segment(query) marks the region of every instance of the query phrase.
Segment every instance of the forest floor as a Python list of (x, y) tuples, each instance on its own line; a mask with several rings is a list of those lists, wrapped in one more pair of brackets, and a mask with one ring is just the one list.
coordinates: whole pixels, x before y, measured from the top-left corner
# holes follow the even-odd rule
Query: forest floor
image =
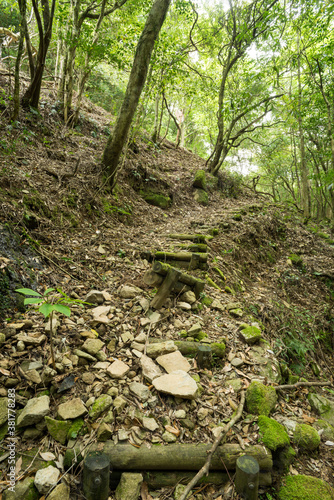
[[(118, 293), (122, 284), (141, 288), (140, 298), (151, 300), (155, 291), (143, 282), (144, 272), (152, 266), (145, 258), (147, 252), (176, 249), (177, 244), (167, 236), (173, 233), (218, 233), (209, 242), (208, 271), (195, 270), (191, 273), (202, 279), (210, 278), (218, 287), (207, 284), (202, 296), (217, 300), (223, 307), (217, 309), (198, 303), (193, 308), (183, 309), (176, 295), (159, 312), (159, 321), (150, 326), (149, 336), (168, 340), (179, 339), (181, 332), (199, 322), (211, 342), (226, 342), (226, 358), (216, 360), (211, 370), (200, 370), (192, 360), (192, 373), (199, 375), (204, 390), (196, 403), (175, 403), (173, 398), (159, 394), (158, 405), (151, 411), (160, 427), (151, 435), (138, 432), (138, 425), (123, 416), (114, 422), (114, 435), (125, 429), (130, 444), (163, 442), (165, 417), (181, 442), (213, 443), (215, 426), (228, 422), (239, 403), (240, 393), (225, 384), (227, 379), (240, 378), (244, 388), (259, 373), (250, 348), (239, 339), (239, 324), (254, 321), (262, 326), (268, 364), (285, 363), (293, 373), (310, 381), (333, 381), (334, 358), (333, 305), (334, 253), (329, 227), (311, 220), (306, 225), (295, 208), (271, 202), (270, 197), (257, 195), (227, 175), (220, 189), (209, 189), (209, 206), (201, 206), (194, 200), (192, 183), (196, 169), (205, 168), (205, 161), (185, 149), (175, 149), (168, 141), (157, 147), (143, 137), (129, 146), (114, 195), (109, 193), (101, 177), (100, 161), (109, 132), (110, 116), (103, 110), (86, 101), (79, 125), (73, 129), (64, 127), (51, 89), (42, 99), (40, 113), (23, 113), (17, 125), (6, 124), (6, 108), (1, 109), (0, 154), (0, 270), (12, 269), (13, 287), (59, 288), (69, 296), (83, 299), (92, 288), (110, 293), (110, 324), (96, 326), (101, 340), (106, 344), (114, 339), (114, 352), (106, 352), (110, 360), (120, 358), (131, 366), (132, 377), (140, 376), (140, 367), (128, 341), (121, 342), (121, 334), (149, 334), (143, 320), (145, 313), (137, 299), (123, 299)], [(44, 364), (51, 363), (48, 343), (19, 351), (12, 336), (0, 348), (1, 396), (5, 396), (6, 379), (10, 377), (17, 392), (19, 407), (46, 388), (23, 376), (21, 367), (24, 361), (41, 360)], [(85, 402), (104, 393), (110, 385), (108, 376), (81, 364), (59, 371), (52, 383), (56, 389), (70, 373), (75, 373), (75, 385), (64, 394), (52, 393), (51, 407), (79, 396)], [(304, 474), (323, 479), (334, 487), (334, 446), (322, 441), (317, 451), (306, 453), (296, 447), (297, 456), (289, 470), (289, 474)], [(81, 346), (85, 340), (82, 330), (91, 330), (91, 317), (87, 306), (74, 305), (70, 319), (59, 317), (60, 324), (55, 342), (58, 362), (68, 352)], [(310, 425), (319, 418), (310, 407), (307, 398), (309, 387), (280, 392), (275, 410), (271, 416), (279, 421), (288, 417)], [(225, 442), (239, 443), (246, 451), (248, 446), (260, 442), (255, 417), (250, 418), (245, 409), (240, 422), (229, 431)], [(34, 309), (21, 313), (12, 302), (2, 312), (2, 329), (31, 319), (30, 329), (36, 333), (44, 331), (43, 317)], [(28, 450), (36, 446), (42, 451), (52, 452), (58, 461), (66, 448), (44, 434), (35, 441), (19, 437), (20, 451)], [(203, 485), (194, 490), (194, 499), (239, 498), (233, 487), (233, 477), (226, 487)], [(148, 187), (169, 195), (173, 204), (164, 210), (147, 204), (140, 195), (140, 190)], [(272, 487), (261, 488), (261, 498), (274, 498), (284, 475), (275, 472)], [(173, 414), (181, 407), (192, 413), (193, 429), (185, 429)], [(80, 469), (68, 475), (72, 498), (80, 498)], [(142, 493), (142, 498), (173, 498), (173, 487)], [(139, 406), (127, 389), (129, 379), (119, 385), (119, 392), (135, 407)], [(244, 314), (234, 318), (225, 306), (236, 302)], [(311, 390), (333, 399), (333, 386)], [(87, 423), (89, 437), (94, 439), (97, 428), (95, 423)], [(5, 486), (7, 475), (4, 467), (1, 478), (1, 487)], [(301, 257), (298, 266), (290, 258), (292, 254)], [(18, 469), (19, 477), (26, 477), (22, 463)], [(230, 364), (236, 358), (241, 360), (239, 369)], [(4, 236), (7, 230), (14, 236), (10, 242)], [(82, 373), (92, 371), (92, 376), (82, 380)], [(16, 257), (21, 252), (21, 263)]]

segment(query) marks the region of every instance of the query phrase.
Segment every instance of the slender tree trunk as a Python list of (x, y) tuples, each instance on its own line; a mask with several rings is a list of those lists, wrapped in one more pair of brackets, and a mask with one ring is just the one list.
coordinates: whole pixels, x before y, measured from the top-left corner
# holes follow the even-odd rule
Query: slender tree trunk
[(127, 139), (128, 134), (147, 76), (149, 64), (155, 41), (159, 33), (165, 19), (171, 0), (156, 0), (151, 9), (147, 19), (142, 33), (138, 43), (126, 92), (117, 120), (113, 134), (109, 140), (104, 151), (102, 163), (105, 175), (107, 176), (110, 187), (113, 188), (116, 182), (117, 168), (122, 151)]
[(155, 101), (155, 106), (154, 111), (155, 109), (154, 121), (153, 132), (151, 138), (151, 139), (153, 143), (157, 143), (158, 137), (159, 118), (160, 114), (159, 112), (160, 110), (160, 105), (159, 107), (160, 101), (160, 94), (159, 89), (156, 94)]
[(13, 105), (14, 103), (13, 113), (11, 118), (13, 122), (17, 120), (19, 115), (20, 101), (20, 68), (21, 60), (23, 52), (25, 35), (25, 30), (27, 25), (26, 20), (26, 0), (19, 0), (19, 6), (21, 18), (20, 27), (20, 34), (18, 50), (16, 59), (15, 68), (15, 80), (14, 84)]
[(298, 80), (298, 107), (297, 116), (299, 133), (300, 149), (300, 162), (301, 172), (302, 194), (302, 201), (303, 211), (304, 217), (309, 217), (311, 212), (311, 206), (310, 193), (308, 179), (308, 170), (305, 151), (305, 145), (303, 125), (302, 118), (302, 96), (301, 73), (300, 53), (299, 46), (299, 33), (297, 39), (298, 61), (298, 70), (297, 74)]

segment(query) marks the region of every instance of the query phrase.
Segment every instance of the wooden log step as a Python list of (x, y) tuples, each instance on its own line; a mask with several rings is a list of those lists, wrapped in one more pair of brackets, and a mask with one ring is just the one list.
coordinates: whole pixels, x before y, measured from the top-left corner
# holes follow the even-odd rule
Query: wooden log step
[[(151, 269), (150, 269), (145, 272), (143, 279), (144, 283), (149, 286), (155, 287), (159, 287), (162, 283), (164, 279), (164, 276), (156, 273)], [(182, 293), (191, 290), (191, 286), (184, 284), (179, 281), (174, 285), (173, 290), (174, 291), (178, 293)]]
[[(166, 487), (175, 487), (175, 485), (180, 483), (184, 484), (188, 483), (192, 480), (196, 473), (195, 471), (158, 471), (126, 470), (116, 470), (114, 469), (111, 474), (110, 481), (110, 489), (115, 490), (120, 480), (121, 475), (123, 472), (142, 473), (144, 481), (145, 481), (150, 489), (158, 489)], [(221, 472), (213, 471), (201, 478), (197, 484), (207, 484), (222, 485), (229, 482), (230, 478), (226, 472)], [(263, 487), (269, 487), (272, 483), (272, 476), (270, 472), (262, 472), (259, 476), (259, 485)]]
[[(103, 452), (110, 458), (110, 464), (113, 469), (130, 470), (160, 470), (197, 471), (203, 466), (206, 461), (208, 452), (212, 446), (211, 444), (173, 444), (151, 447), (150, 449), (143, 445), (138, 448), (128, 444), (116, 444), (112, 441), (107, 441), (103, 448)], [(212, 458), (210, 470), (236, 470), (236, 462), (239, 457), (246, 454), (239, 444), (225, 444), (218, 447)], [(273, 467), (273, 459), (270, 451), (261, 445), (247, 446), (247, 455), (253, 456), (258, 462), (261, 471), (271, 471)]]
[(178, 281), (181, 273), (178, 269), (170, 268), (165, 277), (163, 282), (160, 287), (157, 293), (151, 302), (151, 307), (157, 309), (161, 308), (171, 292)]
[(208, 235), (198, 234), (165, 234), (161, 236), (167, 237), (172, 239), (187, 240), (192, 241), (195, 243), (206, 243), (206, 241), (210, 241), (213, 237)]
[(179, 248), (185, 249), (190, 251), (193, 252), (203, 253), (207, 253), (208, 249), (208, 245), (199, 243), (197, 244), (180, 244), (182, 243), (175, 245)]
[[(169, 260), (182, 261), (190, 261), (194, 253), (190, 252), (166, 252), (158, 251), (153, 254), (152, 254), (154, 259), (161, 261)], [(196, 253), (194, 254), (198, 256), (200, 262), (205, 263), (207, 262), (208, 254), (206, 253)]]
[[(201, 269), (199, 270), (207, 271), (208, 269), (208, 264), (206, 263), (199, 262), (195, 260), (189, 261), (181, 261), (171, 260), (167, 262), (171, 265), (171, 266), (189, 271), (196, 269)], [(192, 254), (195, 255), (197, 254)]]
[[(183, 283), (192, 287), (197, 298), (199, 298), (200, 294), (204, 289), (205, 285), (204, 281), (196, 278), (185, 273), (181, 273), (179, 278), (179, 282)], [(163, 262), (155, 261), (152, 266), (152, 270), (158, 274), (166, 275), (171, 266)]]
[[(175, 340), (174, 343), (178, 348), (182, 355), (186, 356), (197, 357), (200, 346), (207, 345), (199, 342), (185, 341)], [(226, 347), (224, 343), (213, 342), (208, 344), (211, 348), (212, 355), (216, 357), (223, 358), (225, 355), (225, 351)], [(149, 339), (149, 343), (160, 343), (165, 341), (165, 339), (150, 337)]]

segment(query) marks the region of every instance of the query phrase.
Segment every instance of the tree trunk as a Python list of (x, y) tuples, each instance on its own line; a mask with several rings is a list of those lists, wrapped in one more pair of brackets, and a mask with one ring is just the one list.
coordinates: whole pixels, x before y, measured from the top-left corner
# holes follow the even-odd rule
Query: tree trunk
[(48, 49), (52, 35), (52, 28), (55, 6), (55, 0), (52, 0), (51, 10), (49, 6), (49, 0), (42, 0), (41, 5), (43, 23), (38, 9), (38, 5), (35, 0), (33, 0), (33, 6), (39, 33), (39, 46), (34, 75), (27, 90), (26, 91), (22, 99), (22, 105), (25, 107), (29, 107), (38, 108), (40, 93), (45, 62)]
[(19, 94), (20, 90), (20, 65), (23, 51), (25, 35), (25, 30), (27, 26), (26, 21), (26, 0), (19, 0), (19, 6), (21, 18), (20, 27), (20, 34), (18, 50), (16, 59), (15, 68), (15, 81), (14, 86), (13, 105), (14, 103), (13, 113), (11, 118), (14, 123), (17, 120), (19, 115), (20, 102), (20, 98)]
[(105, 175), (108, 179), (109, 184), (112, 190), (116, 182), (117, 168), (122, 151), (127, 139), (128, 134), (146, 79), (152, 52), (154, 45), (166, 16), (171, 0), (156, 0), (152, 6), (137, 46), (132, 68), (124, 99), (119, 113), (114, 131), (108, 142), (104, 151), (102, 162)]

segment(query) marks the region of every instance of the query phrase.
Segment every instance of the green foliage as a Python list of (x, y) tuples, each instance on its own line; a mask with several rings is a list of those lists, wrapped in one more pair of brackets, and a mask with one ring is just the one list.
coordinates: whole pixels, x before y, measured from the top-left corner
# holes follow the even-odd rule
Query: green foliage
[(69, 307), (64, 304), (74, 303), (78, 303), (82, 304), (82, 301), (75, 299), (69, 297), (59, 289), (49, 288), (42, 294), (26, 287), (21, 289), (15, 289), (16, 292), (26, 296), (33, 296), (24, 298), (24, 305), (41, 304), (37, 310), (46, 318), (50, 316), (54, 312), (58, 312), (67, 316), (70, 317), (71, 311)]

